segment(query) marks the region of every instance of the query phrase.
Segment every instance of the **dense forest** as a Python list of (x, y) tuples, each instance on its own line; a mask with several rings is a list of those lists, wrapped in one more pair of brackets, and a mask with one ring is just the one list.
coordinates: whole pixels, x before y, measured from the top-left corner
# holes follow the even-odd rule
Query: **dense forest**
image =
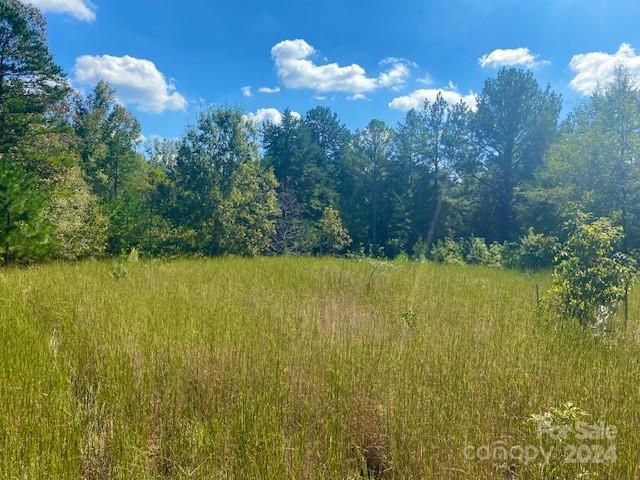
[(625, 251), (640, 248), (640, 165), (640, 93), (637, 82), (621, 64), (614, 79), (570, 112), (562, 112), (562, 98), (548, 86), (540, 86), (532, 71), (504, 68), (486, 81), (472, 109), (463, 103), (451, 106), (442, 96), (407, 115), (395, 128), (375, 119), (361, 130), (349, 131), (329, 108), (317, 107), (300, 116), (286, 111), (280, 123), (255, 124), (239, 107), (221, 106), (206, 107), (178, 140), (142, 141), (140, 124), (107, 83), (100, 82), (86, 97), (73, 89), (48, 50), (44, 19), (37, 9), (15, 0), (0, 1), (0, 242), (3, 264), (126, 254), (134, 249), (151, 256), (199, 255), (326, 254), (358, 254), (389, 257), (407, 255), (444, 260), (451, 259), (505, 262), (511, 251), (527, 252), (528, 244), (552, 253), (554, 239), (564, 239), (564, 226), (579, 213), (606, 218), (623, 229)]

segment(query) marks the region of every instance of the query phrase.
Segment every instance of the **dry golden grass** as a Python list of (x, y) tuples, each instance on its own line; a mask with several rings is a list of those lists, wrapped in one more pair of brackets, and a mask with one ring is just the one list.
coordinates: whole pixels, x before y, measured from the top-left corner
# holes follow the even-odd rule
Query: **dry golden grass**
[(640, 476), (640, 352), (636, 295), (632, 295), (630, 329), (605, 339), (597, 339), (572, 325), (554, 325), (536, 315), (535, 284), (545, 287), (549, 278), (481, 268), (394, 263), (377, 266), (367, 261), (294, 258), (228, 259), (127, 263), (127, 277), (114, 279), (110, 262), (49, 265), (0, 273), (0, 479), (290, 479), (336, 479), (376, 477), (405, 479), (576, 478), (578, 465), (555, 465), (554, 470), (514, 464), (498, 469), (489, 462), (464, 458), (465, 446), (490, 445), (499, 440), (512, 444), (537, 444), (528, 416), (572, 400), (599, 420), (618, 426), (617, 461), (587, 466), (592, 478), (633, 479)]

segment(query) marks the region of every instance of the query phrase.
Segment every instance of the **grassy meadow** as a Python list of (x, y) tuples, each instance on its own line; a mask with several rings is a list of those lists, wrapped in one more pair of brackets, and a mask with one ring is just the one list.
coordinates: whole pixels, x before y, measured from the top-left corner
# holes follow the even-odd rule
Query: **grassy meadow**
[[(56, 264), (0, 271), (0, 479), (352, 479), (374, 477), (405, 479), (556, 478), (640, 479), (640, 305), (638, 291), (630, 292), (630, 327), (606, 338), (596, 338), (573, 326), (547, 321), (537, 313), (535, 284), (544, 292), (550, 276), (463, 266), (305, 258), (211, 259), (125, 263), (126, 277), (114, 278), (112, 262)], [(498, 465), (465, 455), (466, 446), (539, 444), (536, 430), (526, 418), (572, 400), (591, 415), (590, 420), (617, 426), (617, 460), (590, 465)]]

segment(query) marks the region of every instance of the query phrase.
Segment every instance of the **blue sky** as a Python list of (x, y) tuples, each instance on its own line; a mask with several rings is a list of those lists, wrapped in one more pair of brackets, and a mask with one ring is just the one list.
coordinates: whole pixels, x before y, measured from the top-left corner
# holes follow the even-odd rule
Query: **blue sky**
[[(259, 122), (265, 117), (277, 122), (279, 112), (288, 107), (300, 114), (317, 105), (330, 106), (351, 129), (362, 128), (371, 118), (380, 118), (393, 125), (403, 117), (405, 110), (442, 90), (449, 101), (465, 100), (472, 106), (472, 96), (501, 64), (533, 67), (537, 78), (563, 94), (568, 109), (597, 86), (605, 84), (617, 62), (625, 63), (640, 79), (640, 58), (633, 49), (640, 46), (640, 3), (636, 0), (432, 0), (360, 1), (333, 0), (312, 2), (246, 0), (242, 2), (192, 0), (174, 1), (128, 0), (29, 0), (46, 11), (50, 44), (57, 62), (66, 70), (75, 88), (86, 90), (101, 77), (115, 84), (119, 98), (140, 118), (145, 136), (178, 137), (204, 104), (239, 104)], [(270, 88), (271, 93), (259, 93), (259, 88)]]

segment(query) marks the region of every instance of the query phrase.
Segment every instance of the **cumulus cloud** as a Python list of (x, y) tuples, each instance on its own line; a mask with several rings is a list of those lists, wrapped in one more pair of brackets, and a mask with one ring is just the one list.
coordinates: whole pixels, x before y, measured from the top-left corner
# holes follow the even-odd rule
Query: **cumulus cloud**
[(402, 58), (388, 57), (380, 62), (381, 65), (388, 66), (388, 70), (381, 73), (378, 78), (378, 86), (391, 88), (397, 90), (404, 86), (407, 80), (411, 75), (410, 69), (416, 66), (414, 63)]
[[(261, 108), (255, 112), (245, 115), (245, 118), (249, 121), (257, 125), (262, 125), (267, 123), (271, 123), (277, 125), (282, 124), (283, 115), (278, 109), (274, 108)], [(302, 116), (297, 112), (293, 112), (292, 110), (291, 114), (294, 118), (298, 119)]]
[(617, 66), (623, 66), (629, 69), (630, 73), (635, 79), (636, 85), (640, 86), (640, 56), (636, 55), (635, 49), (630, 44), (622, 43), (616, 53), (611, 54), (603, 52), (592, 52), (575, 55), (571, 60), (569, 66), (577, 74), (569, 84), (574, 90), (584, 95), (590, 95), (611, 82), (615, 70)]
[(122, 103), (134, 105), (143, 111), (157, 113), (167, 110), (185, 110), (187, 102), (183, 95), (176, 91), (175, 86), (166, 80), (164, 75), (158, 70), (153, 62), (128, 56), (119, 57), (107, 55), (97, 56), (84, 55), (76, 59), (74, 70), (75, 76), (74, 83), (84, 85), (92, 85), (101, 80), (105, 80), (115, 88), (118, 99)]
[(543, 61), (537, 61), (538, 55), (533, 54), (528, 48), (517, 48), (515, 49), (497, 49), (488, 54), (484, 55), (478, 59), (479, 65), (483, 68), (496, 68), (510, 66), (521, 66), (529, 68), (534, 68), (538, 66), (549, 62)]
[(260, 93), (267, 94), (273, 94), (278, 93), (280, 92), (280, 88), (276, 86), (277, 87), (262, 87), (258, 89), (259, 94)]
[(353, 101), (366, 100), (367, 100), (367, 96), (361, 93), (357, 93), (347, 97), (347, 100)]
[(243, 96), (247, 97), (251, 97), (252, 95), (252, 87), (250, 86), (244, 86), (240, 89), (241, 91)]
[(388, 68), (377, 77), (369, 77), (364, 68), (356, 64), (341, 66), (337, 63), (315, 64), (312, 58), (317, 52), (312, 46), (302, 39), (285, 40), (275, 45), (271, 51), (279, 78), (286, 87), (294, 89), (310, 89), (320, 93), (333, 92), (343, 92), (353, 94), (370, 92), (379, 88), (398, 88), (402, 86), (410, 75), (411, 63), (403, 59), (391, 58), (386, 59), (380, 62)]
[(96, 16), (95, 9), (92, 4), (85, 0), (28, 0), (28, 2), (42, 10), (44, 12), (62, 13), (70, 15), (81, 21), (91, 22), (95, 20)]
[(463, 95), (454, 90), (448, 89), (419, 89), (407, 95), (398, 97), (392, 100), (389, 104), (390, 108), (406, 112), (412, 109), (420, 109), (424, 105), (425, 101), (434, 102), (440, 93), (444, 100), (450, 104), (456, 104), (462, 101), (471, 109), (474, 110), (477, 108), (476, 96), (472, 92), (467, 95)]

